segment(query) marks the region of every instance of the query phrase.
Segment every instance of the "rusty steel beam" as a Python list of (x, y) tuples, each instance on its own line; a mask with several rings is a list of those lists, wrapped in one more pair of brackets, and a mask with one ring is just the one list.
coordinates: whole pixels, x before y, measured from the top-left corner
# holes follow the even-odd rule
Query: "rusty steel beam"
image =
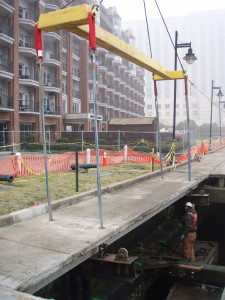
[(130, 283), (132, 283), (140, 276), (136, 274), (135, 266), (135, 262), (139, 258), (135, 256), (121, 256), (117, 254), (105, 254), (103, 258), (98, 255), (96, 255), (91, 258), (80, 265), (76, 271), (80, 274), (84, 274), (92, 277), (96, 277), (104, 279), (108, 279), (116, 281), (120, 281)]

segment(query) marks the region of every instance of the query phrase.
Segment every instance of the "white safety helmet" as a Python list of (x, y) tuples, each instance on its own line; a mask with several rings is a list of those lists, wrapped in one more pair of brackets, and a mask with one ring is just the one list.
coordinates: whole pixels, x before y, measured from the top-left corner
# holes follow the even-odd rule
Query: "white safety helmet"
[(191, 202), (187, 202), (185, 205), (185, 207), (192, 208), (193, 206)]

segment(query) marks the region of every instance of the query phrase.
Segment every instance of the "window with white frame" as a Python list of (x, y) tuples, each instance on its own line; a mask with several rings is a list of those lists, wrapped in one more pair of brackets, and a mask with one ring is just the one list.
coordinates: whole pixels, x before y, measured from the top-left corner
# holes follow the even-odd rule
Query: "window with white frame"
[(62, 82), (62, 93), (65, 94), (66, 94), (66, 82)]
[(62, 104), (62, 110), (63, 114), (67, 113), (67, 100), (65, 99), (63, 99)]
[(49, 85), (50, 81), (50, 74), (46, 72), (44, 72), (44, 85)]
[(72, 106), (73, 112), (73, 113), (78, 114), (76, 113), (80, 113), (80, 103), (78, 102), (73, 102), (73, 108)]

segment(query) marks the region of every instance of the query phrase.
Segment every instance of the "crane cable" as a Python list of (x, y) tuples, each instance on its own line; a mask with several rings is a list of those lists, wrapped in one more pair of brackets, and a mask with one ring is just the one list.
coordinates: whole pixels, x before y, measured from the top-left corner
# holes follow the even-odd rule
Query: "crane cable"
[(145, 15), (146, 24), (147, 28), (148, 38), (149, 43), (150, 55), (152, 59), (152, 52), (151, 43), (149, 30), (148, 21), (146, 9), (145, 0), (143, 0)]
[[(161, 17), (167, 32), (169, 37), (175, 51), (175, 46), (169, 31), (165, 21), (163, 17), (160, 9), (158, 5), (157, 0), (155, 0), (156, 5)], [(179, 55), (177, 54), (178, 59), (183, 72), (185, 73), (185, 71), (181, 61)]]

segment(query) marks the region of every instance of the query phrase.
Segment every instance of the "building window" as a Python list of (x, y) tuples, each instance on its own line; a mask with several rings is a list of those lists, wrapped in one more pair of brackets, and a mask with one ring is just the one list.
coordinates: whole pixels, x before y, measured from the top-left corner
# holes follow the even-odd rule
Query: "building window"
[(165, 109), (170, 109), (170, 104), (165, 104)]
[(62, 93), (65, 94), (66, 94), (66, 83), (64, 82), (62, 82)]
[(27, 137), (28, 133), (32, 133), (33, 131), (33, 124), (31, 123), (20, 123), (20, 142), (24, 142), (27, 141)]
[(197, 109), (198, 107), (198, 103), (192, 103), (192, 107), (193, 109)]
[(147, 107), (148, 110), (151, 110), (152, 108), (152, 104), (148, 104)]
[(67, 100), (65, 99), (63, 99), (62, 104), (62, 112), (63, 114), (67, 113)]
[(73, 102), (73, 113), (77, 114), (80, 113), (80, 103), (76, 102)]
[(198, 115), (198, 111), (193, 111), (192, 114), (194, 115)]

